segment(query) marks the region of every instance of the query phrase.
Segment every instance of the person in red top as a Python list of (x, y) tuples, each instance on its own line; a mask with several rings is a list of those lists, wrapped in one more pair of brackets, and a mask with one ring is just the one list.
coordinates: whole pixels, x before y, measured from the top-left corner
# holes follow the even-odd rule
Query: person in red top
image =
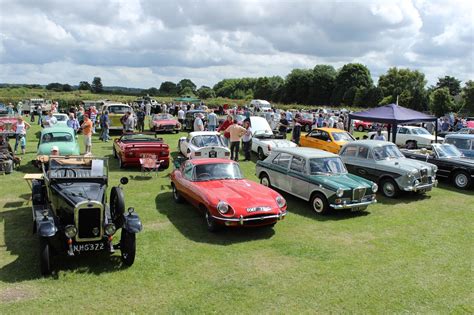
[(91, 141), (92, 136), (92, 132), (93, 124), (88, 115), (84, 113), (84, 121), (82, 125), (81, 126), (83, 132), (84, 138), (85, 150), (85, 154), (91, 153), (92, 139)]
[[(228, 115), (226, 120), (219, 126), (217, 130), (218, 132), (225, 131), (226, 131), (227, 128), (233, 124), (233, 117), (230, 115)], [(227, 142), (226, 144), (229, 145), (230, 132), (224, 132), (224, 138), (225, 138)]]

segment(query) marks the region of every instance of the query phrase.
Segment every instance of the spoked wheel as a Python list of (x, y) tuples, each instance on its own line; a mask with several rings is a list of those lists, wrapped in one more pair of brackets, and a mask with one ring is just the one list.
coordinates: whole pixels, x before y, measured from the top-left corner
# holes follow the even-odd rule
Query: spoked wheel
[(313, 210), (318, 214), (325, 214), (329, 212), (329, 206), (328, 202), (326, 198), (323, 194), (319, 193), (316, 193), (312, 196), (311, 201), (311, 205)]
[(220, 230), (220, 226), (217, 223), (215, 219), (214, 219), (209, 211), (210, 210), (206, 210), (205, 217), (207, 228), (210, 232), (214, 233)]
[(265, 156), (262, 148), (260, 146), (257, 151), (258, 159), (260, 160), (264, 160), (265, 158)]
[(50, 245), (48, 239), (44, 237), (40, 237), (40, 264), (41, 274), (44, 276), (50, 275), (52, 270), (51, 269), (51, 260)]
[(361, 125), (359, 125), (358, 130), (359, 132), (363, 132), (364, 131), (364, 127)]
[(136, 251), (136, 237), (135, 233), (131, 233), (127, 231), (124, 229), (122, 229), (120, 242), (121, 256), (122, 261), (125, 265), (129, 266), (133, 265), (135, 257)]
[(455, 173), (453, 177), (453, 182), (456, 187), (460, 189), (464, 189), (468, 188), (471, 184), (471, 180), (469, 176), (466, 172), (462, 171), (459, 171)]
[(176, 203), (182, 203), (183, 201), (183, 199), (179, 192), (174, 184), (172, 184), (172, 186), (173, 198)]
[(269, 178), (268, 175), (264, 174), (260, 176), (260, 182), (262, 185), (270, 188), (271, 187), (271, 183)]
[(395, 197), (399, 194), (400, 190), (399, 190), (398, 186), (394, 180), (390, 178), (386, 178), (381, 181), (382, 192), (386, 197), (393, 198)]

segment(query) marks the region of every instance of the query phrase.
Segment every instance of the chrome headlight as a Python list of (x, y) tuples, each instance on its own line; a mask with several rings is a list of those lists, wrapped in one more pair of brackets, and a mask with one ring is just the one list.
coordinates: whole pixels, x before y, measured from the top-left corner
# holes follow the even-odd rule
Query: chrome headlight
[(65, 228), (65, 233), (66, 237), (71, 238), (75, 237), (77, 233), (77, 228), (73, 225), (67, 225)]
[(413, 170), (408, 173), (408, 177), (413, 178), (411, 177), (415, 177), (418, 173), (418, 170), (414, 169), (416, 170)]
[(336, 192), (336, 196), (340, 198), (341, 197), (342, 197), (344, 193), (344, 189), (340, 188), (338, 188)]
[(228, 212), (229, 210), (229, 205), (226, 203), (222, 201), (219, 201), (218, 205), (217, 203), (217, 210), (222, 214), (224, 214)]
[(276, 198), (276, 202), (279, 208), (283, 208), (285, 206), (286, 202), (284, 198), (280, 196), (277, 196)]
[(106, 224), (104, 228), (105, 234), (109, 235), (107, 236), (112, 236), (116, 231), (116, 229), (115, 224), (111, 223), (107, 223), (109, 224)]
[(378, 186), (375, 182), (372, 186), (372, 192), (375, 193), (378, 191)]

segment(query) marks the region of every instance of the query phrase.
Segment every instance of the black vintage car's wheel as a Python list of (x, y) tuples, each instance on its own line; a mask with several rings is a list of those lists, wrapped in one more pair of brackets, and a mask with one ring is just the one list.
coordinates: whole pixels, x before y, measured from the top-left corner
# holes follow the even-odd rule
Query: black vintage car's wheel
[(176, 203), (182, 203), (183, 201), (183, 199), (179, 192), (174, 184), (172, 184), (172, 186), (173, 198)]
[(262, 148), (260, 146), (257, 150), (258, 159), (260, 160), (264, 160), (265, 158), (265, 156)]
[(310, 201), (311, 203), (312, 208), (316, 213), (321, 215), (329, 212), (329, 206), (328, 202), (326, 198), (323, 194), (319, 193), (314, 193), (312, 196)]
[(463, 189), (470, 187), (471, 183), (471, 179), (468, 173), (463, 171), (457, 171), (453, 176), (453, 184), (454, 184), (456, 188)]
[(393, 179), (389, 178), (386, 178), (381, 180), (380, 184), (382, 193), (387, 197), (390, 198), (395, 198), (400, 192), (400, 190), (397, 184)]
[(214, 233), (220, 230), (220, 226), (217, 223), (215, 219), (214, 219), (208, 209), (207, 211), (206, 209), (205, 218), (208, 231)]
[(51, 274), (51, 260), (50, 245), (48, 239), (44, 237), (40, 237), (40, 267), (41, 273), (44, 277)]
[(123, 215), (125, 211), (125, 206), (124, 195), (122, 189), (119, 187), (112, 187), (110, 195), (110, 214), (113, 221), (116, 225), (118, 229), (121, 225), (123, 219)]
[(269, 178), (267, 174), (266, 175), (265, 173), (260, 176), (260, 184), (262, 184), (264, 186), (271, 188), (271, 183)]
[(311, 126), (309, 125), (305, 125), (304, 128), (305, 132), (309, 132), (311, 130)]
[(127, 231), (124, 229), (122, 229), (120, 242), (121, 256), (122, 261), (125, 265), (129, 266), (133, 265), (135, 257), (136, 251), (136, 235), (135, 233), (131, 233)]

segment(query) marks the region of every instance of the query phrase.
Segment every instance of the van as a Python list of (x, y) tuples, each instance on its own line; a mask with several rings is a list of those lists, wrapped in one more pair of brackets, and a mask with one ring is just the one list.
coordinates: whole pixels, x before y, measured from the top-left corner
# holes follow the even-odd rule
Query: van
[(250, 108), (253, 109), (254, 112), (260, 112), (258, 111), (264, 112), (271, 111), (272, 109), (271, 104), (267, 101), (265, 100), (255, 99), (250, 102)]
[(127, 112), (131, 112), (133, 116), (135, 116), (132, 107), (126, 104), (118, 103), (107, 103), (102, 106), (102, 107), (100, 112), (103, 113), (104, 111), (108, 111), (109, 121), (110, 119), (110, 125), (109, 129), (112, 130), (122, 130), (123, 128), (122, 124), (120, 120), (123, 115)]

